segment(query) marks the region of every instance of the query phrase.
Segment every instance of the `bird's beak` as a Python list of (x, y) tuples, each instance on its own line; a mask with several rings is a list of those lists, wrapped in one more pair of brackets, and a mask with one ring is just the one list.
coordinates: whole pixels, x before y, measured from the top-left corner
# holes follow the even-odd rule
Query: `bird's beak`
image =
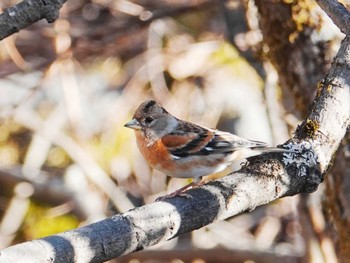
[(132, 119), (132, 120), (125, 124), (124, 127), (130, 128), (136, 130), (141, 130), (142, 126), (141, 128), (141, 124), (135, 119)]

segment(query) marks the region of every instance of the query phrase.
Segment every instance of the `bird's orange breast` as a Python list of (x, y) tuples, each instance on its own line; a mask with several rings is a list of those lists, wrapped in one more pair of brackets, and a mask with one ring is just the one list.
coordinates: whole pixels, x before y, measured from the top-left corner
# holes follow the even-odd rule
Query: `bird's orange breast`
[(136, 132), (136, 138), (138, 147), (144, 157), (149, 164), (152, 167), (157, 169), (170, 175), (172, 170), (176, 168), (172, 159), (172, 158), (167, 149), (162, 142), (162, 140), (158, 140), (150, 143), (141, 132)]

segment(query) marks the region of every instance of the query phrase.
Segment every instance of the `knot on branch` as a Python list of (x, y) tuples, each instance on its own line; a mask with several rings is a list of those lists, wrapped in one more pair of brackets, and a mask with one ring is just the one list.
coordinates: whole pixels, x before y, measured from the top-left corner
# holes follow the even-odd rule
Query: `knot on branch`
[[(64, 2), (63, 0), (41, 0), (40, 3), (40, 4), (43, 8), (43, 18), (45, 18), (49, 24), (55, 21), (59, 16), (59, 11), (62, 6)], [(26, 1), (30, 2), (33, 0), (28, 0)]]
[(323, 181), (323, 177), (320, 171), (319, 166), (319, 158), (313, 146), (312, 142), (307, 141), (303, 141), (296, 143), (291, 140), (284, 146), (292, 151), (283, 153), (283, 162), (286, 168), (287, 172), (291, 175), (295, 175), (300, 178), (305, 178), (304, 183), (301, 188), (299, 192), (305, 192), (309, 193), (313, 192), (317, 190), (319, 184)]

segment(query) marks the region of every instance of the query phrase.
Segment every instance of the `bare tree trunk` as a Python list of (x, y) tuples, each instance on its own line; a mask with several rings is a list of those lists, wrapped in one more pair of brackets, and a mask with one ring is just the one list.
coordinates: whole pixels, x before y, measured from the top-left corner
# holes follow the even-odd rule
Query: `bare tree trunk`
[(350, 194), (349, 190), (350, 186), (350, 169), (349, 141), (350, 139), (348, 132), (339, 149), (334, 161), (334, 165), (330, 171), (330, 175), (326, 177), (326, 191), (325, 210), (328, 216), (328, 224), (334, 226), (333, 232), (336, 241), (338, 256), (340, 262), (347, 262), (350, 257), (350, 223), (349, 219), (350, 213)]
[(298, 15), (303, 12), (310, 13), (311, 1), (309, 5), (302, 6), (297, 2), (286, 3), (285, 1), (257, 0), (256, 3), (260, 16), (260, 26), (264, 37), (264, 41), (268, 48), (267, 55), (276, 68), (279, 75), (279, 79), (283, 92), (284, 104), (287, 110), (296, 113), (299, 111), (299, 117), (306, 115), (308, 106), (312, 101), (316, 93), (317, 83), (322, 80), (326, 72), (326, 54), (327, 42), (315, 42), (311, 37), (318, 29), (319, 24), (311, 19), (305, 20), (305, 17), (299, 20)]

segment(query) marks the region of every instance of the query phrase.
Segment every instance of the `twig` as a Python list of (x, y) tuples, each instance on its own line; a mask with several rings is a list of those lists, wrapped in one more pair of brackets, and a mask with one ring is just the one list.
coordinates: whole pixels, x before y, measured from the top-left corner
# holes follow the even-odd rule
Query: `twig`
[(15, 188), (14, 192), (14, 196), (11, 201), (0, 224), (0, 248), (3, 248), (9, 245), (15, 237), (15, 234), (21, 226), (28, 209), (29, 205), (29, 197), (33, 194), (34, 190), (33, 186), (31, 184), (24, 182), (20, 182)]
[(67, 0), (25, 0), (20, 3), (16, 5), (5, 10), (0, 16), (0, 40), (1, 40), (12, 34), (17, 32), (26, 27), (42, 19), (46, 19), (50, 23), (54, 22), (58, 17), (60, 8)]
[(49, 176), (49, 174), (43, 171), (40, 171), (40, 175), (34, 178), (24, 177), (22, 167), (16, 166), (6, 168), (2, 167), (0, 169), (0, 182), (3, 187), (7, 188), (8, 186), (11, 187), (21, 182), (27, 182), (31, 184), (34, 188), (33, 198), (34, 197), (40, 200), (48, 202), (52, 204), (56, 205), (70, 201), (73, 197), (72, 193), (69, 192), (64, 186), (64, 182), (56, 177)]

